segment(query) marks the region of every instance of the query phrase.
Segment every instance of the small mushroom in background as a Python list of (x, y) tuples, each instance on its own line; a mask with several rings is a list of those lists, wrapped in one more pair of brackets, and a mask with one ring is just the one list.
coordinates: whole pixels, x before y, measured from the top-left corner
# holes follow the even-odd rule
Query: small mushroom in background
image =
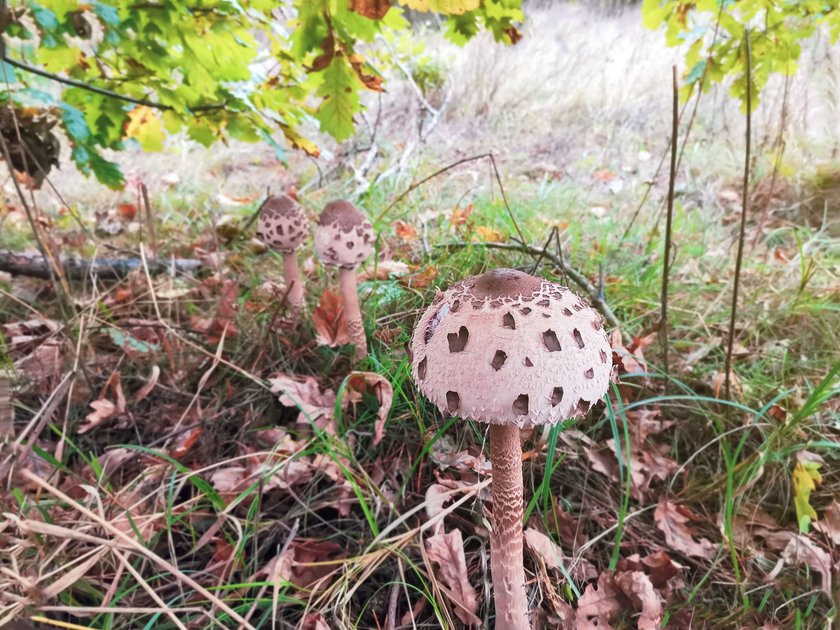
[(465, 279), (437, 296), (416, 325), (411, 343), (413, 376), (420, 391), (445, 413), (490, 424), (490, 455), (492, 466), (491, 564), (497, 629), (530, 630), (523, 563), (523, 481), (520, 430), (583, 415), (606, 394), (612, 375), (612, 352), (599, 314), (567, 288), (512, 269), (499, 269)]
[(374, 250), (375, 235), (372, 225), (355, 205), (347, 201), (337, 200), (327, 204), (320, 215), (315, 234), (315, 248), (318, 256), (325, 265), (339, 267), (340, 289), (349, 339), (355, 346), (355, 358), (359, 360), (367, 356), (366, 336), (360, 311), (356, 278), (356, 269)]
[(267, 245), (282, 252), (284, 261), (284, 276), (287, 287), (289, 304), (295, 313), (299, 313), (305, 309), (303, 284), (295, 251), (301, 246), (309, 233), (308, 219), (297, 202), (287, 195), (269, 196), (259, 209), (258, 238)]

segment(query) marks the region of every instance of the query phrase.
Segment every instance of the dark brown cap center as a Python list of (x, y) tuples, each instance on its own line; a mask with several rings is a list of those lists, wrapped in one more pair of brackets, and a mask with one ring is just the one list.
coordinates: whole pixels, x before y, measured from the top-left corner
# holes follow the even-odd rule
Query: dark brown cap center
[(542, 283), (541, 279), (514, 269), (501, 268), (489, 271), (479, 276), (472, 290), (473, 295), (480, 299), (489, 298), (514, 298), (524, 295), (530, 295), (540, 290)]
[(365, 222), (365, 217), (355, 205), (347, 201), (341, 200), (337, 200), (328, 203), (324, 208), (319, 218), (319, 225), (324, 226), (330, 225), (334, 223), (338, 223), (342, 230), (346, 232)]

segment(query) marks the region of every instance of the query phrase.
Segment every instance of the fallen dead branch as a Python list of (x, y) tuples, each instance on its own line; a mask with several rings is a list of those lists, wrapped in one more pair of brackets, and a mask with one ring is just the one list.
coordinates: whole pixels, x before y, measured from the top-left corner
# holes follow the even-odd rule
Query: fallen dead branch
[[(104, 258), (84, 259), (76, 257), (68, 257), (61, 260), (60, 264), (66, 278), (78, 280), (93, 276), (103, 279), (122, 279), (132, 271), (143, 268), (143, 261), (139, 259), (116, 259)], [(52, 279), (52, 269), (41, 254), (20, 254), (5, 250), (0, 250), (0, 271), (14, 275), (45, 279)], [(149, 274), (156, 275), (167, 273), (182, 273), (193, 274), (202, 267), (201, 261), (193, 259), (155, 259), (148, 261)]]

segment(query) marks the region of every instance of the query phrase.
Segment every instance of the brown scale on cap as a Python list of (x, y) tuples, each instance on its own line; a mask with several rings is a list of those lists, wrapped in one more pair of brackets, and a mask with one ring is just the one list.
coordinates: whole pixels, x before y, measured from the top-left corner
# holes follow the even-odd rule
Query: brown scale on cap
[[(582, 415), (606, 393), (612, 374), (611, 349), (599, 315), (565, 287), (510, 269), (500, 269), (467, 279), (452, 286), (425, 311), (416, 328), (412, 342), (414, 376), (422, 392), (444, 412), (490, 423), (530, 427)], [(471, 308), (460, 308), (460, 304), (470, 304)]]
[(299, 205), (290, 197), (286, 195), (269, 196), (261, 206), (257, 234), (258, 238), (269, 246), (283, 252), (293, 252), (301, 246), (309, 233), (308, 220)]
[(325, 264), (343, 268), (357, 268), (374, 250), (374, 234), (373, 227), (360, 210), (350, 202), (338, 200), (327, 203), (319, 218), (315, 239), (315, 248), (319, 257)]

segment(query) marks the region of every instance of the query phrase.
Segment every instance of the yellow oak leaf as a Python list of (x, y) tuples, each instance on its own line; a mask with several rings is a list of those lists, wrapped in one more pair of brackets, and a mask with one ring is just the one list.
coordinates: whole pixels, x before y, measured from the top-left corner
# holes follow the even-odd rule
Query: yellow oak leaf
[(817, 513), (810, 504), (811, 493), (822, 480), (819, 470), (821, 464), (817, 462), (800, 462), (796, 463), (792, 475), (794, 495), (794, 501), (799, 529), (803, 533), (807, 533), (812, 520), (817, 519)]
[(125, 127), (125, 137), (136, 139), (145, 151), (161, 151), (163, 148), (164, 135), (163, 126), (161, 120), (156, 112), (148, 106), (140, 105), (131, 110), (128, 114), (129, 120)]

